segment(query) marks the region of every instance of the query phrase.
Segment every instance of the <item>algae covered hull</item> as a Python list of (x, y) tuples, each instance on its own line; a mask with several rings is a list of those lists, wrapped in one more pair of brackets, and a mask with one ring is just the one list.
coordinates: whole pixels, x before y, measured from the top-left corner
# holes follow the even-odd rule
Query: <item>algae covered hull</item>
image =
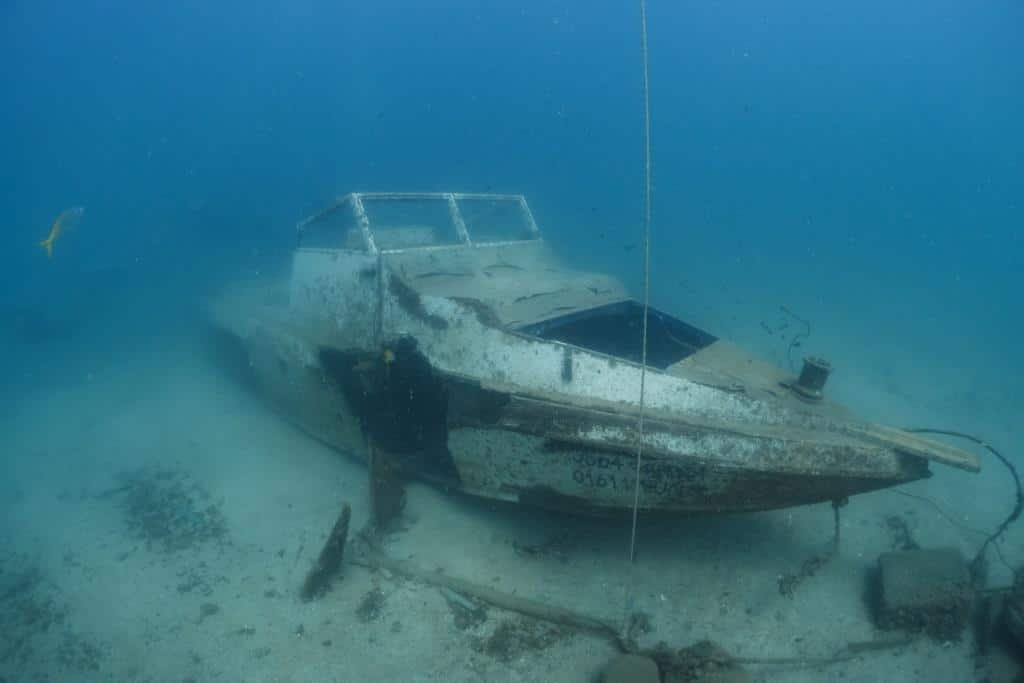
[[(524, 198), (514, 195), (380, 193), (348, 195), (299, 224), (300, 239), (287, 278), (234, 283), (208, 302), (208, 316), (279, 411), (314, 436), (365, 459), (370, 448), (385, 454), (405, 474), (473, 495), (587, 513), (605, 513), (632, 508), (636, 482), (643, 309), (614, 277), (565, 268), (542, 239)], [(669, 512), (718, 512), (769, 509), (836, 499), (925, 477), (931, 460), (975, 471), (979, 463), (971, 454), (894, 429), (865, 423), (815, 392), (801, 391), (794, 378), (726, 341), (653, 308), (648, 313), (648, 361), (645, 384), (643, 453), (639, 469), (641, 508)]]

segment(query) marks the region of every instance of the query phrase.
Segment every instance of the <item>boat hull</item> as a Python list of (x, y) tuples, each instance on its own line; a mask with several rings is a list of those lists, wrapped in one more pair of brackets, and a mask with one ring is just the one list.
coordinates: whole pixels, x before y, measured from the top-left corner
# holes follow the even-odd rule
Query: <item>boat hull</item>
[(290, 420), (321, 440), (370, 462), (374, 483), (395, 471), (488, 499), (537, 504), (582, 513), (606, 513), (634, 509), (683, 513), (761, 510), (827, 501), (923, 478), (931, 460), (974, 472), (980, 468), (976, 455), (904, 431), (862, 421), (825, 394), (828, 365), (816, 360), (814, 377), (794, 377), (726, 340), (631, 298), (622, 282), (609, 274), (583, 271), (567, 266), (544, 241), (523, 196), (449, 193), (352, 193), (297, 224), (300, 240), (286, 275), (234, 282), (208, 302), (209, 319), (231, 346), (243, 369)]
[[(636, 415), (612, 406), (495, 390), (475, 380), (434, 369), (410, 341), (392, 344), (397, 362), (374, 351), (318, 348), (282, 330), (257, 326), (243, 332), (215, 324), (223, 348), (233, 354), (277, 412), (319, 440), (366, 462), (371, 448), (387, 457), (408, 477), (421, 479), (448, 490), (488, 499), (527, 504), (579, 514), (608, 515), (631, 511), (635, 494), (639, 437)], [(927, 460), (883, 447), (853, 442), (822, 441), (813, 435), (755, 434), (691, 423), (674, 416), (651, 414), (645, 418), (644, 448), (640, 456), (640, 509), (647, 511), (684, 514), (754, 511), (831, 501), (929, 476)]]

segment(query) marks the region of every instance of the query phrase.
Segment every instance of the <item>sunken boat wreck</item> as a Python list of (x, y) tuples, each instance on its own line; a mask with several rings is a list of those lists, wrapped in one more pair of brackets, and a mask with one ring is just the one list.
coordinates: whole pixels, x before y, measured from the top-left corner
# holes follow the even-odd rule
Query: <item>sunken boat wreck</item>
[[(636, 484), (644, 308), (614, 276), (571, 269), (560, 262), (543, 238), (522, 195), (435, 193), (352, 193), (298, 224), (298, 241), (287, 276), (231, 284), (207, 302), (209, 320), (241, 356), (247, 373), (288, 419), (326, 443), (370, 461), (382, 455), (403, 475), (483, 498), (539, 505), (584, 514), (603, 514), (632, 509)], [(641, 510), (680, 513), (753, 511), (829, 501), (926, 477), (932, 461), (971, 471), (979, 470), (979, 460), (971, 453), (894, 428), (864, 422), (824, 395), (828, 364), (809, 358), (799, 378), (675, 317), (651, 308), (648, 317), (639, 504)]]

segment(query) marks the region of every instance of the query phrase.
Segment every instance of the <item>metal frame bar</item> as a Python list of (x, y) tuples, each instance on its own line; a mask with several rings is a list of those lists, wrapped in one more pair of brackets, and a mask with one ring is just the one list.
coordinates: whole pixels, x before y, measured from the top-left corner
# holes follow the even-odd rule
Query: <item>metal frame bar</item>
[[(441, 200), (446, 202), (459, 239), (457, 244), (415, 247), (419, 250), (442, 249), (474, 245), (458, 204), (459, 200), (478, 200), (513, 201), (519, 204), (526, 220), (532, 239), (540, 239), (540, 231), (523, 194), (481, 193), (421, 192), (353, 192), (338, 198), (328, 206), (300, 221), (295, 225), (300, 240), (307, 227), (348, 204), (351, 208), (359, 228), (367, 252), (372, 254), (405, 252), (410, 248), (380, 250), (376, 244), (366, 210), (364, 200), (389, 200), (398, 201)], [(486, 242), (487, 245), (520, 243), (530, 240), (505, 240), (497, 242)]]
[(447, 193), (447, 202), (450, 216), (455, 226), (457, 234), (461, 242), (467, 245), (472, 245), (465, 222), (462, 216), (456, 199), (454, 193)]
[(376, 245), (370, 227), (369, 219), (366, 212), (362, 199), (363, 195), (354, 192), (351, 196), (353, 209), (368, 252), (372, 254), (377, 254), (379, 250)]
[(523, 195), (518, 195), (520, 205), (526, 217), (532, 235), (538, 239), (540, 236), (540, 231), (536, 223), (533, 215)]
[(462, 193), (440, 192), (358, 192), (347, 196), (358, 196), (364, 199), (420, 200), (425, 199), (445, 199), (451, 196), (457, 200), (468, 199), (518, 200), (524, 199), (522, 194), (483, 193)]
[(296, 229), (301, 235), (305, 230), (307, 226), (321, 219), (337, 210), (352, 200), (354, 195), (350, 194), (338, 198), (326, 207), (315, 213), (299, 221), (296, 225)]

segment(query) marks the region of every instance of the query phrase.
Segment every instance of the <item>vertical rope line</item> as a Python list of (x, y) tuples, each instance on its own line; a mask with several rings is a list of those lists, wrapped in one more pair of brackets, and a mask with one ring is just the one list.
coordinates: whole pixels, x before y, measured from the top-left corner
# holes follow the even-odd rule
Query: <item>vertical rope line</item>
[(643, 85), (643, 136), (644, 170), (643, 185), (644, 217), (643, 256), (643, 301), (642, 346), (637, 446), (629, 555), (629, 564), (622, 635), (623, 639), (628, 639), (633, 598), (633, 580), (640, 495), (640, 478), (644, 444), (645, 395), (648, 341), (649, 285), (651, 218), (651, 159), (647, 24), (645, 0), (639, 0)]

